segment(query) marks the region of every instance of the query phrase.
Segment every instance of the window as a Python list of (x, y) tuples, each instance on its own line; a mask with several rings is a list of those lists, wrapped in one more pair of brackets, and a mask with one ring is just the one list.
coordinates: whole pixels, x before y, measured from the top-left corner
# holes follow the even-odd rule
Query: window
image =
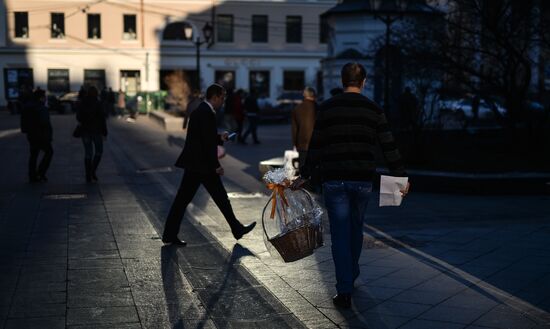
[(268, 42), (268, 15), (252, 15), (252, 42), (260, 43), (264, 43)]
[(215, 82), (223, 86), (227, 90), (231, 90), (235, 89), (235, 71), (231, 71), (221, 70), (219, 71), (215, 71)]
[(323, 44), (327, 43), (329, 35), (329, 30), (328, 19), (325, 17), (320, 17), (319, 36), (319, 42)]
[(255, 92), (257, 96), (262, 96), (269, 97), (270, 93), (270, 71), (250, 71), (249, 84), (250, 90)]
[(87, 87), (93, 86), (95, 87), (100, 91), (104, 88), (106, 84), (105, 79), (105, 70), (84, 70), (84, 86)]
[(301, 43), (302, 41), (302, 17), (300, 16), (287, 16), (286, 19), (286, 42), (289, 43)]
[(136, 15), (125, 14), (124, 16), (123, 14), (123, 39), (126, 40), (136, 40), (137, 38), (136, 19)]
[(134, 96), (141, 90), (141, 86), (140, 71), (138, 70), (120, 70), (120, 88), (125, 92), (127, 96)]
[(88, 30), (88, 39), (101, 39), (101, 21), (100, 14), (88, 14), (87, 16)]
[(25, 39), (29, 38), (29, 33), (28, 16), (28, 12), (16, 12), (14, 13), (15, 21), (15, 37), (17, 38), (21, 38)]
[(303, 90), (305, 86), (304, 71), (284, 71), (283, 74), (283, 89), (286, 91), (299, 91)]
[(233, 42), (233, 15), (218, 15), (217, 26), (217, 41), (220, 42)]
[(51, 38), (58, 39), (63, 39), (65, 36), (65, 22), (64, 13), (51, 13)]
[(34, 88), (33, 75), (33, 70), (26, 68), (4, 68), (4, 76), (5, 96), (7, 100), (16, 100), (20, 95), (20, 91), (25, 90), (31, 90)]
[(48, 76), (47, 87), (49, 92), (60, 94), (70, 92), (69, 73), (69, 69), (48, 69)]
[(163, 40), (179, 41), (188, 40), (185, 34), (185, 28), (189, 26), (189, 24), (184, 22), (175, 22), (167, 25), (163, 32)]

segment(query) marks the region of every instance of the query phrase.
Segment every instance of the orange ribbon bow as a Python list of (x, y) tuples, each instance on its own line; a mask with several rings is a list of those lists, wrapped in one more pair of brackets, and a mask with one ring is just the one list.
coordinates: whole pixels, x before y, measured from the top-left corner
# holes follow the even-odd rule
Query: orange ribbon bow
[(285, 206), (288, 207), (289, 205), (284, 194), (284, 190), (287, 186), (279, 184), (269, 183), (268, 185), (267, 183), (267, 188), (273, 191), (271, 196), (272, 202), (272, 206), (270, 218), (273, 219), (275, 215), (276, 208), (277, 202), (277, 194), (278, 194), (283, 202), (283, 215), (286, 220), (286, 215), (284, 211)]

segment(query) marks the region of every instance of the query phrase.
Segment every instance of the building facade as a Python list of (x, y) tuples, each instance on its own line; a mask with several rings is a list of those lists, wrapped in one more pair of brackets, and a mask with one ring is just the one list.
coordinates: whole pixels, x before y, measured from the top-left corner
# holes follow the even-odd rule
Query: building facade
[(0, 12), (4, 24), (0, 25), (0, 65), (3, 75), (0, 81), (0, 106), (5, 106), (8, 100), (16, 98), (21, 86), (40, 87), (56, 94), (76, 91), (83, 85), (120, 89), (130, 94), (140, 91), (155, 91), (166, 88), (170, 75), (176, 72), (183, 74), (190, 88), (197, 88), (197, 39), (205, 40), (205, 25), (212, 27), (212, 38), (200, 47), (200, 85), (201, 89), (213, 82), (222, 82), (231, 87), (255, 90), (273, 102), (282, 92), (300, 90), (306, 85), (321, 86), (320, 59), (326, 56), (326, 44), (327, 30), (319, 16), (336, 4), (336, 0), (290, 0), (286, 1), (252, 0), (114, 0), (95, 1), (75, 0), (4, 0)]

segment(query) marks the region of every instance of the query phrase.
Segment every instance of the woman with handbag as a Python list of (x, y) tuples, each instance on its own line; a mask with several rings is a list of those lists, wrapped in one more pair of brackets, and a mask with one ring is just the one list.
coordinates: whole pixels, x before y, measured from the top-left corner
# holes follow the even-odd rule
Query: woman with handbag
[(86, 182), (98, 181), (96, 172), (102, 156), (103, 150), (103, 138), (107, 136), (106, 120), (102, 108), (101, 104), (98, 99), (98, 90), (94, 87), (90, 87), (87, 94), (83, 99), (77, 111), (77, 120), (80, 126), (79, 132), (85, 149), (85, 172)]

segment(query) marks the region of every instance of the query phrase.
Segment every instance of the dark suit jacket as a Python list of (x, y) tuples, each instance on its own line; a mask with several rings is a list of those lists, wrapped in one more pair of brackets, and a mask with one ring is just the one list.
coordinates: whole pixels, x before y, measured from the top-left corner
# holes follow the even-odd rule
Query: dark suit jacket
[(206, 102), (202, 102), (191, 114), (185, 144), (183, 150), (176, 162), (175, 166), (188, 170), (197, 172), (212, 173), (220, 166), (217, 155), (217, 145), (223, 145), (221, 137), (217, 132), (216, 119), (216, 115)]

